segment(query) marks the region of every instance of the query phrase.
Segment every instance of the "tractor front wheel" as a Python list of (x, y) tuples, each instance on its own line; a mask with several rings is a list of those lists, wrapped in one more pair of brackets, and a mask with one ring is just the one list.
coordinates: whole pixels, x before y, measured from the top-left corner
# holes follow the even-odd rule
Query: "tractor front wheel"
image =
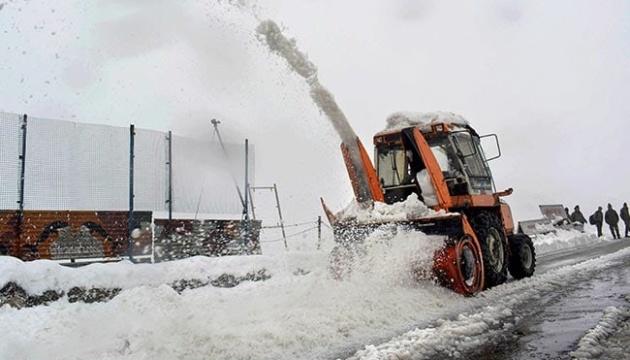
[(434, 272), (442, 285), (450, 288), (456, 292), (468, 296), (473, 295), (483, 290), (484, 278), (483, 260), (481, 250), (477, 244), (469, 236), (465, 236), (454, 244), (446, 247), (436, 253), (434, 261)]
[(516, 279), (521, 279), (526, 277), (530, 277), (534, 274), (536, 262), (536, 256), (533, 243), (530, 237), (524, 234), (516, 234), (509, 237), (509, 239), (511, 252), (509, 262), (509, 270), (511, 275)]

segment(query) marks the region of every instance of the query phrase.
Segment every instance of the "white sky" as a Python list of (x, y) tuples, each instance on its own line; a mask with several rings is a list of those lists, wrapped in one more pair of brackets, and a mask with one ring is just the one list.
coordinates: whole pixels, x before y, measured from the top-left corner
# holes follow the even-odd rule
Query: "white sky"
[[(371, 136), (384, 127), (386, 115), (398, 111), (455, 111), (470, 120), (480, 133), (498, 133), (504, 156), (492, 164), (498, 188), (514, 187), (515, 193), (509, 200), (518, 219), (537, 217), (539, 203), (581, 204), (587, 216), (596, 205), (612, 202), (617, 207), (630, 198), (630, 174), (627, 145), (630, 107), (630, 1), (533, 1), (325, 0), (195, 1), (139, 0), (50, 2), (42, 0), (0, 0), (0, 110), (44, 117), (125, 126), (132, 122), (141, 127), (175, 131), (181, 135), (210, 136), (209, 118), (219, 118), (229, 141), (240, 141), (247, 135), (256, 146), (257, 180), (259, 186), (278, 182), (288, 222), (310, 219), (320, 214), (319, 196), (325, 197), (335, 209), (344, 205), (352, 195), (338, 148), (339, 142), (332, 129), (309, 99), (306, 86), (277, 58), (268, 54), (252, 35), (256, 20), (249, 9), (262, 19), (270, 17), (280, 23), (319, 68), (321, 83), (330, 89), (367, 147), (371, 147)], [(259, 213), (272, 220), (271, 196), (261, 195)]]

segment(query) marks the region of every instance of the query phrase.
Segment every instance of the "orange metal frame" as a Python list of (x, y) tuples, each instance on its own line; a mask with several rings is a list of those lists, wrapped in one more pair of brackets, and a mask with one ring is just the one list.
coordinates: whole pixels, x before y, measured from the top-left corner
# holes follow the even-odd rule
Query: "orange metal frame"
[(370, 158), (361, 141), (357, 138), (356, 140), (359, 151), (362, 169), (356, 169), (351, 159), (348, 147), (342, 143), (341, 148), (344, 160), (351, 182), (355, 194), (355, 198), (360, 199), (361, 197), (361, 189), (359, 175), (358, 171), (362, 171), (366, 178), (372, 200), (375, 201), (384, 202), (384, 193), (378, 179), (378, 176)]

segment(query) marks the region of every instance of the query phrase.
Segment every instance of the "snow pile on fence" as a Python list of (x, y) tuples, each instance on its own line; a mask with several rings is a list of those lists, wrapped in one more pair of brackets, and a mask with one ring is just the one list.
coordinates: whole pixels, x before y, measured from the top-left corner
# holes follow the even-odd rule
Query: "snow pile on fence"
[[(601, 358), (612, 350), (606, 342), (610, 337), (624, 328), (628, 329), (630, 325), (628, 321), (630, 318), (630, 309), (626, 307), (607, 307), (602, 318), (597, 325), (586, 334), (579, 342), (576, 350), (571, 353), (572, 358), (577, 359), (594, 359)], [(627, 354), (627, 348), (622, 350)]]
[(354, 200), (344, 209), (336, 215), (341, 220), (355, 220), (362, 223), (373, 222), (383, 222), (404, 221), (409, 219), (413, 219), (439, 216), (448, 214), (444, 210), (436, 211), (429, 208), (419, 199), (417, 194), (410, 194), (408, 198), (404, 201), (395, 203), (390, 205), (380, 202), (375, 202), (373, 208), (363, 208)]
[(537, 254), (542, 254), (560, 250), (565, 250), (574, 248), (588, 246), (609, 241), (603, 238), (599, 238), (595, 235), (591, 233), (574, 230), (565, 230), (554, 227), (554, 231), (549, 233), (532, 236), (532, 238)]
[(424, 113), (416, 112), (397, 112), (390, 115), (387, 119), (387, 125), (386, 130), (396, 130), (411, 127), (419, 127), (421, 130), (428, 129), (434, 124), (443, 123), (459, 127), (469, 126), (470, 124), (465, 118), (460, 115), (450, 112), (445, 112), (439, 111), (437, 112), (428, 112)]
[(24, 262), (16, 258), (0, 256), (0, 288), (9, 283), (14, 283), (18, 285), (30, 294), (39, 294), (49, 290), (60, 291), (67, 291), (74, 287), (112, 289), (116, 288), (124, 290), (143, 286), (150, 287), (156, 287), (165, 284), (170, 284), (183, 280), (207, 281), (228, 274), (236, 277), (240, 277), (263, 270), (267, 271), (271, 275), (283, 271), (283, 265), (278, 259), (264, 256), (196, 257), (176, 261), (153, 264), (136, 264), (126, 261), (115, 263), (98, 263), (76, 268), (62, 266), (53, 261), (43, 260)]

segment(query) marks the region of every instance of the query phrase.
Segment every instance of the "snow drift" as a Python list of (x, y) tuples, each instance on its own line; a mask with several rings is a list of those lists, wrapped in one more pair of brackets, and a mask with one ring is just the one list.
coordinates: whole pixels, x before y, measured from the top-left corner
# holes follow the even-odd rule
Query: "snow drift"
[[(473, 298), (464, 298), (427, 280), (416, 282), (409, 273), (408, 263), (429, 259), (436, 240), (416, 232), (375, 233), (352, 278), (342, 281), (332, 280), (327, 268), (327, 254), (318, 252), (285, 254), (274, 257), (196, 258), (157, 265), (100, 264), (78, 269), (65, 268), (47, 261), (24, 263), (0, 257), (1, 279), (17, 281), (32, 291), (67, 287), (73, 284), (117, 285), (125, 288), (109, 302), (92, 304), (70, 303), (64, 298), (49, 305), (17, 310), (6, 306), (0, 308), (0, 331), (4, 335), (0, 347), (0, 359), (50, 359), (52, 354), (60, 354), (65, 359), (174, 359), (304, 359), (332, 358), (351, 353), (368, 343), (379, 344), (405, 331), (418, 329), (383, 346), (371, 346), (356, 354), (356, 358), (380, 359), (395, 353), (405, 359), (406, 354), (436, 354), (421, 349), (443, 349), (444, 353), (464, 352), (490, 341), (494, 335), (511, 328), (522, 315), (515, 310), (522, 304), (571, 281), (579, 281), (593, 272), (614, 265), (618, 258), (630, 255), (628, 250), (584, 263), (559, 269), (527, 280), (505, 284)], [(273, 276), (265, 282), (244, 282), (233, 288), (199, 287), (178, 292), (166, 284), (173, 279), (212, 276), (223, 272), (244, 273), (263, 267)]]
[(578, 247), (583, 247), (607, 242), (610, 241), (604, 238), (599, 238), (593, 234), (574, 230), (566, 230), (554, 228), (552, 232), (545, 234), (534, 235), (532, 238), (537, 254), (544, 254), (562, 250), (566, 250)]

